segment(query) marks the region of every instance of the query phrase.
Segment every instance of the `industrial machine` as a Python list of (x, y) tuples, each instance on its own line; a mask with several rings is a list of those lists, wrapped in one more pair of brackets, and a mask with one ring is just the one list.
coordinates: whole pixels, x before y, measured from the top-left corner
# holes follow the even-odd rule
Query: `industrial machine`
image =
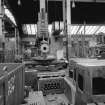
[[(63, 78), (64, 77), (67, 75), (68, 75), (67, 66), (68, 68), (68, 62), (67, 64), (66, 60), (59, 60), (58, 62), (57, 58), (50, 54), (50, 39), (48, 31), (48, 27), (47, 12), (45, 10), (45, 6), (43, 6), (40, 8), (40, 12), (38, 14), (37, 32), (35, 47), (36, 46), (38, 52), (38, 56), (35, 56), (31, 58), (31, 62), (29, 63), (28, 68), (25, 74), (26, 74), (26, 84), (31, 85), (34, 90), (42, 91), (44, 95), (46, 95), (50, 93), (57, 93), (62, 92), (64, 91)], [(36, 85), (38, 86), (33, 86)]]
[(36, 45), (38, 49), (39, 53), (40, 51), (39, 56), (40, 56), (44, 58), (45, 60), (47, 53), (48, 55), (49, 49), (49, 42), (50, 38), (49, 40), (48, 26), (47, 14), (45, 10), (45, 8), (41, 8), (40, 13), (38, 13), (38, 17), (37, 30), (38, 31), (36, 41)]
[(37, 34), (35, 44), (36, 49), (37, 47), (37, 53), (38, 55), (31, 58), (31, 62), (25, 65), (28, 65), (28, 67), (38, 69), (36, 70), (42, 71), (46, 71), (50, 70), (51, 71), (60, 70), (64, 68), (67, 68), (67, 64), (66, 60), (63, 60), (57, 61), (57, 58), (50, 54), (50, 43), (51, 41), (49, 35), (48, 29), (48, 25), (47, 12), (45, 10), (45, 6), (43, 6), (40, 8), (40, 12), (38, 14), (37, 30)]
[(96, 53), (96, 57), (100, 59), (105, 59), (105, 35), (102, 33), (100, 33), (96, 36), (97, 44), (95, 49)]

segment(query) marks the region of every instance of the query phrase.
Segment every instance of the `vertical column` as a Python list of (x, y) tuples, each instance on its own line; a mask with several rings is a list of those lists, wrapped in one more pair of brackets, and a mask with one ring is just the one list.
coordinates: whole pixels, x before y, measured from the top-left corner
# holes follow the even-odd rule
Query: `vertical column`
[(67, 37), (68, 41), (68, 56), (70, 59), (71, 55), (71, 0), (67, 0), (67, 31), (68, 39)]
[(17, 55), (17, 30), (15, 26), (14, 30), (15, 28), (15, 55)]
[(67, 27), (67, 12), (66, 8), (67, 10), (66, 5), (66, 0), (64, 0), (62, 1), (63, 5), (63, 17), (64, 29), (64, 34), (66, 38), (66, 57), (68, 61), (68, 40)]
[[(67, 8), (67, 33), (68, 47), (68, 58), (72, 57), (72, 56), (71, 52), (72, 54), (71, 47), (71, 0), (67, 0), (66, 4)], [(72, 91), (72, 104), (74, 105), (75, 103), (75, 93), (76, 92)]]
[(44, 8), (45, 10), (45, 0), (40, 0), (40, 11), (41, 13), (41, 9)]
[(2, 27), (2, 23), (3, 13), (2, 9), (3, 11), (2, 5), (2, 1), (0, 0), (0, 49), (2, 49), (2, 44), (4, 37), (3, 39)]
[(2, 37), (2, 9), (1, 0), (0, 1), (0, 42), (2, 39), (1, 40)]
[(17, 43), (18, 44), (17, 46), (18, 52), (17, 50), (18, 55), (19, 55), (21, 51), (20, 44), (20, 39), (19, 34), (19, 30), (17, 30), (17, 40), (18, 38)]
[(17, 55), (19, 55), (19, 33), (17, 27), (16, 28), (16, 50), (17, 48), (16, 52), (17, 50)]
[(83, 46), (83, 57), (86, 57), (86, 49), (85, 46), (86, 48), (85, 43), (85, 36), (86, 32), (85, 34), (86, 30), (86, 22), (84, 20), (84, 29), (83, 40), (83, 44), (82, 42)]
[(4, 51), (5, 45), (4, 41), (3, 28), (4, 25), (3, 22), (4, 11), (3, 4), (3, 0), (0, 0), (0, 62), (4, 62), (5, 58), (4, 55)]

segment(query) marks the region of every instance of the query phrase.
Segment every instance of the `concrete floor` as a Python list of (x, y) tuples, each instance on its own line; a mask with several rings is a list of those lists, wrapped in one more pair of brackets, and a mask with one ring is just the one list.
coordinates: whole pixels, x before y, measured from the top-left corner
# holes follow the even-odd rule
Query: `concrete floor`
[[(66, 94), (50, 94), (46, 96), (43, 96), (43, 95), (42, 91), (38, 91), (34, 92), (36, 91), (31, 91), (29, 94), (29, 98), (28, 96), (25, 100), (28, 102), (25, 104), (20, 104), (23, 105), (69, 105), (69, 102), (66, 96), (64, 95)], [(99, 105), (105, 105), (105, 103), (96, 103)], [(86, 104), (89, 105), (97, 105), (94, 103), (88, 103), (90, 104)], [(85, 103), (84, 105), (86, 105)]]
[(69, 101), (68, 100), (64, 94), (50, 94), (46, 96), (43, 96), (43, 95), (42, 91), (35, 91), (37, 92), (31, 91), (29, 94), (29, 98), (28, 96), (25, 100), (28, 102), (25, 104), (20, 104), (23, 105), (68, 105)]
[(51, 95), (51, 94), (44, 97), (46, 105), (68, 105), (69, 102), (67, 98), (64, 94), (55, 94)]

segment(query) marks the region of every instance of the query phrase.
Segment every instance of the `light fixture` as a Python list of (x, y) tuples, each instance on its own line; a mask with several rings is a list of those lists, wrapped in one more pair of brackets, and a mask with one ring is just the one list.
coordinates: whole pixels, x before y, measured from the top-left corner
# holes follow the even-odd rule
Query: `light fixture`
[(19, 1), (17, 2), (20, 7), (21, 4), (21, 0), (17, 0)]
[(75, 8), (75, 1), (73, 0), (72, 3), (72, 8)]

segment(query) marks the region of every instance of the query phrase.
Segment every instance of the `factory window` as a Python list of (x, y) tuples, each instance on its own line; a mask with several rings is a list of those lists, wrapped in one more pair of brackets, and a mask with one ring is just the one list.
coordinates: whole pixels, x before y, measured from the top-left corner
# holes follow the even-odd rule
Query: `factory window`
[(105, 78), (99, 77), (95, 77), (97, 78), (93, 78), (92, 83), (93, 89), (93, 93), (94, 95), (105, 94)]
[(79, 88), (83, 91), (83, 76), (79, 74), (78, 75), (78, 84)]
[(4, 12), (7, 17), (15, 24), (13, 25), (17, 25), (14, 17), (10, 10), (8, 9), (6, 5), (4, 5)]

